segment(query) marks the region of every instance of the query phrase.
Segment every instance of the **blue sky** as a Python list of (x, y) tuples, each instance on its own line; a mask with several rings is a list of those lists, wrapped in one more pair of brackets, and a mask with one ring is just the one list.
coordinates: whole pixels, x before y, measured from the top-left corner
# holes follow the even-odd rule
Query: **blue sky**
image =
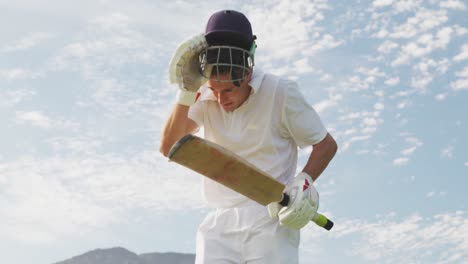
[[(209, 209), (205, 207), (200, 194), (200, 176), (169, 162), (158, 152), (161, 129), (173, 104), (176, 88), (168, 84), (167, 66), (173, 51), (180, 41), (202, 31), (210, 14), (221, 9), (234, 9), (245, 13), (250, 19), (258, 39), (256, 67), (296, 80), (307, 99), (316, 109), (339, 145), (339, 152), (327, 170), (316, 183), (321, 199), (320, 210), (334, 220), (336, 226), (331, 233), (309, 224), (303, 231), (300, 263), (468, 263), (468, 213), (466, 187), (468, 183), (467, 125), (468, 79), (468, 34), (467, 3), (458, 0), (292, 1), (105, 1), (1, 1), (0, 6), (0, 150), (0, 250), (5, 263), (51, 263), (97, 248), (121, 246), (138, 253), (159, 251), (194, 252), (195, 229)], [(301, 150), (299, 167), (304, 166), (309, 149)]]

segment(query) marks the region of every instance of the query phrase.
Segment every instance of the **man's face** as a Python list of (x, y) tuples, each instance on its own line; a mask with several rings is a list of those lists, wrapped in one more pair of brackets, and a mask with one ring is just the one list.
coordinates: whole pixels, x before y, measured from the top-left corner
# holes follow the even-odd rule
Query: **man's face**
[(233, 111), (243, 104), (250, 94), (251, 88), (249, 84), (251, 78), (251, 74), (248, 74), (244, 80), (240, 84), (240, 86), (235, 86), (231, 81), (227, 82), (224, 80), (229, 80), (231, 77), (229, 73), (224, 75), (220, 75), (219, 78), (220, 81), (214, 80), (208, 80), (207, 87), (211, 89), (218, 102), (223, 108), (227, 112), (231, 112)]

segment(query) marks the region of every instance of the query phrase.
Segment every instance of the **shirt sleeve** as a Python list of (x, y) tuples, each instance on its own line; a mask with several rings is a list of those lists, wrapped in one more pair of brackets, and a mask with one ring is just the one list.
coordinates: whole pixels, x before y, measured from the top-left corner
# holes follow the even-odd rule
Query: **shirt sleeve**
[(203, 113), (203, 107), (202, 102), (201, 100), (197, 100), (194, 104), (190, 106), (188, 114), (188, 117), (192, 120), (200, 127), (202, 127), (204, 122), (203, 123), (204, 118)]
[(319, 143), (325, 138), (328, 133), (319, 116), (312, 106), (307, 102), (299, 90), (296, 82), (290, 81), (285, 82), (286, 88), (286, 98), (281, 119), (282, 129), (282, 134), (283, 136), (292, 138), (298, 146), (302, 148)]

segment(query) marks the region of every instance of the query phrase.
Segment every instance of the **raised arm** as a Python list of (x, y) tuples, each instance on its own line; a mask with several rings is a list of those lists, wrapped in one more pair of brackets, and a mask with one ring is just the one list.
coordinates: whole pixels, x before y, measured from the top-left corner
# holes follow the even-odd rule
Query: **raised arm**
[(160, 151), (166, 158), (170, 150), (174, 143), (187, 134), (195, 132), (198, 128), (197, 124), (192, 120), (188, 116), (189, 107), (181, 104), (176, 104), (166, 123), (162, 132), (160, 144)]
[(183, 41), (177, 48), (171, 60), (169, 67), (169, 81), (179, 87), (176, 103), (166, 123), (162, 132), (160, 146), (160, 152), (165, 156), (167, 156), (173, 144), (182, 137), (197, 130), (198, 127), (196, 123), (188, 117), (189, 107), (195, 103), (197, 96), (197, 92), (201, 86), (206, 80), (200, 73), (200, 67), (198, 59), (199, 53), (208, 46), (204, 34), (198, 34)]

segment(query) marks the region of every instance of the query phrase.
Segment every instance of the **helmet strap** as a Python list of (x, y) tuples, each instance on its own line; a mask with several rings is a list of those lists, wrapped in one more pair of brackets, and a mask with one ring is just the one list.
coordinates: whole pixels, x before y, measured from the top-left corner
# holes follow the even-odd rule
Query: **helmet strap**
[(255, 39), (252, 43), (250, 50), (250, 55), (253, 61), (254, 57), (256, 51), (257, 45), (255, 41)]

